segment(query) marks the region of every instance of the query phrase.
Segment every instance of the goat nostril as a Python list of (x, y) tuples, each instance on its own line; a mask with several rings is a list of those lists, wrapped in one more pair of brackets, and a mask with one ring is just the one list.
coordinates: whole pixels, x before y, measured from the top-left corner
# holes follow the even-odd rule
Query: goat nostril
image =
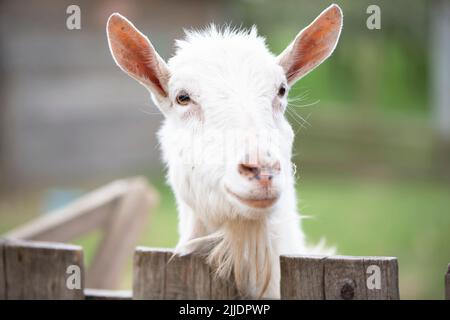
[(238, 169), (240, 174), (247, 177), (252, 178), (258, 177), (261, 171), (261, 169), (258, 165), (244, 164), (239, 164), (239, 165)]

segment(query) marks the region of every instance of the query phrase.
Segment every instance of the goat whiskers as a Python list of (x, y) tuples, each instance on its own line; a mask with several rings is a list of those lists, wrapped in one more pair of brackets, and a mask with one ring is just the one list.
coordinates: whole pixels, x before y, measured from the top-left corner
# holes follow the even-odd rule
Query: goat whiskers
[(161, 115), (161, 113), (159, 112), (150, 112), (146, 110), (142, 109), (140, 109), (138, 110), (144, 113), (144, 114), (153, 116), (156, 115)]
[(311, 114), (311, 113), (308, 114), (305, 120), (305, 118), (304, 118), (293, 110), (292, 110), (288, 108), (286, 110), (288, 114), (294, 121), (296, 123), (303, 128), (311, 127), (311, 124), (307, 121), (309, 118)]

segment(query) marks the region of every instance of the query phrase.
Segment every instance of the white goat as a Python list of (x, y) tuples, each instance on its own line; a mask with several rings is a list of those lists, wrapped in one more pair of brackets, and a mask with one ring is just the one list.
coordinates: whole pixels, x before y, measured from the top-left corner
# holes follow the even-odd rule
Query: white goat
[(279, 297), (279, 255), (293, 253), (303, 254), (312, 253), (305, 243), (298, 214), (291, 158), (294, 134), (284, 115), (287, 104), (288, 89), (297, 81), (329, 57), (336, 46), (342, 27), (342, 13), (338, 5), (332, 5), (297, 35), (293, 42), (278, 56), (274, 56), (266, 47), (264, 38), (258, 36), (255, 26), (250, 30), (217, 29), (214, 25), (203, 31), (187, 31), (185, 40), (178, 40), (176, 54), (166, 64), (157, 53), (147, 37), (137, 30), (132, 23), (118, 13), (111, 14), (107, 24), (109, 46), (115, 61), (120, 68), (147, 88), (156, 104), (166, 117), (159, 134), (164, 160), (168, 167), (168, 180), (175, 194), (178, 207), (180, 240), (176, 250), (181, 253), (195, 252), (205, 254), (209, 263), (214, 267), (219, 277), (233, 277), (241, 294), (252, 297)]

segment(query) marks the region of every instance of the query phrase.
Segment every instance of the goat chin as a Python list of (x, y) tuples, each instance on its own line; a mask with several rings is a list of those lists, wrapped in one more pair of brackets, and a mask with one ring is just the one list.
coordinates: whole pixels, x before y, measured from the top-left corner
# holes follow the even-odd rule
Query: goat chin
[(176, 248), (176, 253), (182, 255), (192, 253), (198, 254), (205, 257), (206, 261), (215, 269), (215, 276), (224, 279), (233, 279), (242, 298), (261, 298), (276, 299), (280, 298), (280, 273), (279, 258), (280, 254), (334, 254), (334, 249), (325, 247), (323, 241), (316, 246), (310, 248), (304, 244), (303, 235), (299, 226), (299, 220), (296, 213), (289, 215), (276, 212), (274, 214), (260, 219), (254, 219), (236, 218), (223, 221), (220, 227), (208, 234), (203, 234), (186, 241), (180, 241)]
[(218, 230), (209, 235), (193, 239), (185, 243), (180, 243), (175, 250), (179, 254), (195, 253), (205, 256), (207, 262), (212, 266), (215, 271), (215, 276), (224, 279), (234, 279), (237, 289), (242, 297), (253, 298), (279, 298), (279, 289), (275, 284), (279, 282), (279, 269), (276, 265), (278, 258), (276, 243), (270, 239), (267, 219), (234, 219), (224, 223)]

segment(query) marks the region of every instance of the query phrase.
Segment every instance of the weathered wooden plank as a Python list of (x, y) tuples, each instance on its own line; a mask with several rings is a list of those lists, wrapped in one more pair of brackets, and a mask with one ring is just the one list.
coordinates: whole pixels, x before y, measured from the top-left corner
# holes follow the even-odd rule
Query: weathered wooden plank
[[(367, 300), (396, 300), (400, 299), (399, 290), (398, 267), (397, 259), (392, 257), (364, 257), (364, 265), (366, 273)], [(379, 274), (379, 283), (378, 280), (378, 272)]]
[(215, 276), (212, 270), (210, 274), (211, 278), (211, 294), (210, 298), (216, 300), (233, 300), (242, 299), (235, 284), (234, 279), (224, 280), (226, 279), (221, 279)]
[(2, 300), (6, 299), (6, 277), (4, 263), (4, 240), (0, 239), (0, 300)]
[[(20, 241), (7, 241), (4, 246), (4, 258), (6, 274), (6, 286), (7, 290), (6, 295), (6, 299), (83, 299), (84, 277), (83, 252), (80, 246), (53, 243)], [(70, 288), (68, 285), (68, 279), (73, 273), (67, 273), (70, 266), (74, 266), (79, 270), (80, 282), (80, 288)]]
[(183, 255), (185, 256), (172, 255), (169, 259), (166, 265), (165, 282), (165, 299), (209, 299), (211, 287), (210, 280), (210, 269), (199, 256), (191, 255)]
[(167, 260), (172, 253), (172, 251), (165, 249), (157, 249), (141, 247), (137, 247), (135, 251), (133, 271), (133, 299), (147, 299), (145, 300), (161, 299), (165, 299), (165, 272)]
[[(189, 255), (181, 257), (186, 259), (188, 263), (185, 267), (187, 275), (186, 278), (186, 283), (190, 289), (187, 296), (191, 299), (211, 299), (211, 275), (212, 271), (209, 265), (205, 263), (204, 258), (200, 256), (191, 254), (193, 255)], [(170, 266), (170, 260), (168, 265)]]
[(334, 257), (327, 257), (324, 262), (324, 284), (325, 300), (366, 300), (367, 298), (364, 262), (362, 258), (352, 257), (332, 256)]
[(132, 298), (132, 292), (129, 290), (112, 290), (94, 289), (86, 288), (84, 291), (84, 296), (86, 300), (131, 300)]
[(325, 256), (304, 256), (300, 257), (295, 255), (286, 255), (280, 257), (281, 278), (280, 289), (281, 299), (319, 300), (324, 299), (324, 276), (324, 262)]
[(447, 272), (445, 276), (445, 294), (446, 300), (450, 300), (450, 265), (449, 263)]
[(280, 288), (282, 299), (321, 299), (332, 300), (399, 299), (397, 258), (385, 257), (357, 257), (339, 256), (327, 257), (295, 256), (280, 256), (281, 277)]
[(174, 256), (170, 253), (166, 262), (165, 269), (165, 286), (164, 299), (189, 299), (188, 292), (190, 291), (188, 279), (190, 273), (194, 272), (190, 267), (189, 261), (186, 256), (184, 257)]
[(236, 299), (239, 297), (238, 292), (232, 281), (227, 281), (215, 278), (210, 267), (201, 256), (193, 255), (185, 255), (183, 256), (173, 255), (173, 250), (143, 248), (138, 246), (135, 253), (134, 266), (133, 299)]

